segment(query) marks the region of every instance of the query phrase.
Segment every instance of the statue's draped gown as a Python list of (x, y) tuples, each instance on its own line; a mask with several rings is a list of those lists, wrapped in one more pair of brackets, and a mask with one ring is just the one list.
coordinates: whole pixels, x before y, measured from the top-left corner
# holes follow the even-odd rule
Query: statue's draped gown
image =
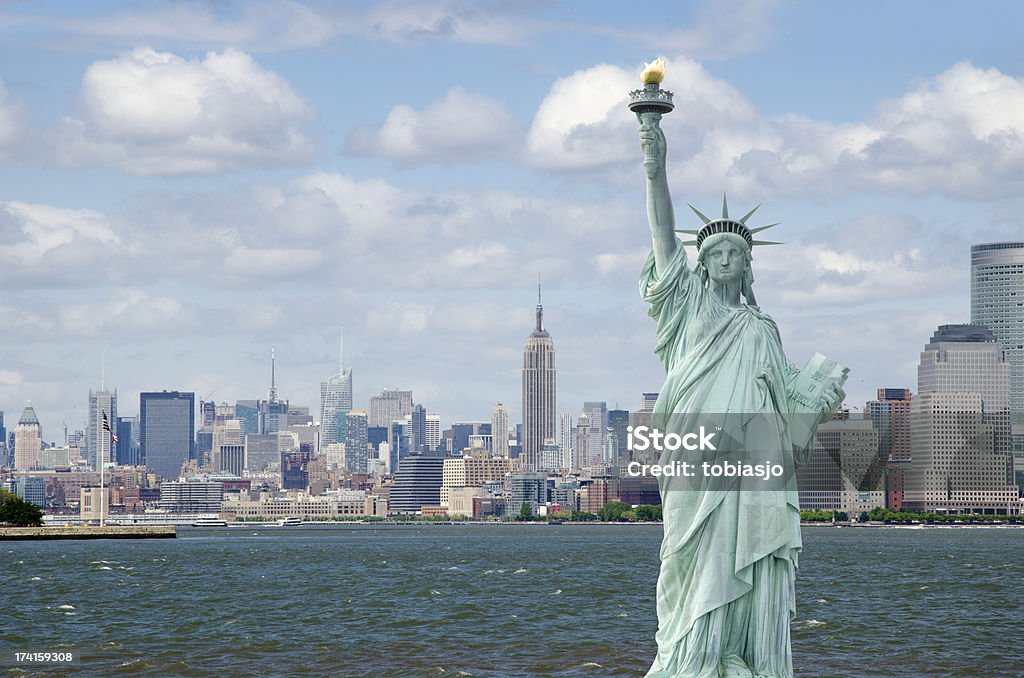
[[(657, 590), (658, 651), (648, 677), (792, 676), (789, 624), (794, 607), (796, 561), (801, 547), (798, 498), (795, 488), (792, 443), (786, 431), (786, 384), (797, 372), (784, 355), (777, 327), (772, 319), (751, 306), (728, 307), (710, 294), (689, 267), (681, 244), (663, 272), (657, 273), (652, 252), (640, 278), (640, 289), (657, 324), (656, 352), (668, 372), (655, 407), (653, 426), (664, 432), (689, 433), (710, 415), (725, 427), (719, 439), (730, 439), (767, 460), (784, 465), (788, 475), (780, 489), (766, 491), (763, 479), (743, 478), (728, 486), (706, 482), (697, 487), (677, 479), (660, 478), (665, 525)], [(693, 460), (694, 452), (663, 452), (660, 464), (683, 458)], [(706, 460), (731, 458), (721, 444), (717, 452), (704, 452)]]

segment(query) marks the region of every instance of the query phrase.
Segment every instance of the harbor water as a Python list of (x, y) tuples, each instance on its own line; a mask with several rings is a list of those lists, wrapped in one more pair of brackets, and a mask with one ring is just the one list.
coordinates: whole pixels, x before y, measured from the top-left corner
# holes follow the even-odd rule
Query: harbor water
[[(177, 540), (12, 542), (2, 544), (3, 635), (0, 639), (0, 666), (9, 675), (202, 676), (240, 675), (409, 676), (642, 676), (653, 656), (660, 525), (565, 525), (374, 525), (181, 529)], [(955, 527), (915, 529), (806, 527), (797, 585), (798, 609), (792, 625), (795, 674), (799, 676), (1024, 676), (1024, 616), (1024, 529)], [(15, 652), (75, 652), (74, 664), (15, 664)]]

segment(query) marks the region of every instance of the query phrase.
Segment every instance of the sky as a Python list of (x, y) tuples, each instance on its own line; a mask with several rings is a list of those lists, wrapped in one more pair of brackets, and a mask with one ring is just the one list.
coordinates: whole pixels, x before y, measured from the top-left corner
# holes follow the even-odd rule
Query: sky
[(89, 388), (117, 388), (120, 416), (137, 415), (139, 391), (180, 389), (217, 402), (266, 397), (274, 345), (280, 396), (319, 412), (319, 383), (337, 371), (340, 330), (358, 407), (385, 387), (406, 388), (443, 422), (486, 418), (499, 400), (519, 420), (523, 345), (533, 326), (537, 279), (542, 279), (545, 325), (555, 341), (559, 412), (577, 413), (586, 399), (636, 410), (645, 391), (658, 391), (665, 375), (653, 352), (655, 327), (636, 288), (650, 244), (636, 121), (625, 105), (645, 62), (663, 56), (677, 108), (663, 120), (678, 228), (696, 227), (687, 203), (716, 216), (725, 192), (735, 215), (762, 204), (751, 224), (781, 223), (769, 233), (786, 244), (754, 250), (757, 301), (779, 324), (788, 358), (800, 366), (817, 350), (850, 367), (847, 404), (856, 411), (881, 387), (915, 387), (918, 355), (938, 325), (970, 321), (969, 245), (1024, 237), (1024, 52), (1018, 37), (1024, 6), (1014, 2), (644, 2), (399, 0), (384, 2), (0, 2), (0, 405), (9, 428), (31, 400), (49, 442), (85, 424)]

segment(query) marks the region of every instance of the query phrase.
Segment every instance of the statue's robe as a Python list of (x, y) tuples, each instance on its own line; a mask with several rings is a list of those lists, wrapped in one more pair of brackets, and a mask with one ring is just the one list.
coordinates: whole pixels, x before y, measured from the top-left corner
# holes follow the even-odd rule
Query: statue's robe
[(783, 352), (777, 327), (773, 320), (752, 306), (728, 307), (711, 295), (697, 275), (689, 270), (682, 245), (659, 276), (651, 253), (640, 278), (640, 290), (657, 325), (656, 352), (668, 372), (655, 407), (653, 426), (666, 433), (688, 434), (710, 420), (723, 428), (717, 438), (725, 443), (715, 452), (664, 451), (659, 462), (663, 465), (679, 460), (759, 459), (785, 467), (785, 478), (770, 482), (755, 477), (735, 480), (660, 478), (665, 526), (657, 588), (658, 651), (648, 677), (792, 676), (789, 623), (794, 610), (795, 572), (801, 544), (798, 495), (795, 487), (793, 449), (786, 424), (789, 408), (785, 387), (797, 372)]

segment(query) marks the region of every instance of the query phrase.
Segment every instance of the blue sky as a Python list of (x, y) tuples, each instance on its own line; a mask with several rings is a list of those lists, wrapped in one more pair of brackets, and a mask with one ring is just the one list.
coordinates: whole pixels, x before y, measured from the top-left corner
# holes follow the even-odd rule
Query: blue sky
[(645, 61), (659, 55), (670, 61), (665, 87), (676, 92), (677, 109), (664, 120), (679, 227), (688, 227), (686, 201), (715, 212), (725, 190), (736, 211), (764, 203), (758, 216), (786, 246), (755, 251), (758, 301), (779, 322), (789, 359), (801, 365), (816, 349), (851, 366), (848, 404), (860, 407), (879, 386), (915, 387), (917, 356), (937, 324), (969, 320), (969, 244), (1020, 237), (1024, 167), (1024, 54), (1016, 33), (1024, 18), (1018, 2), (985, 3), (647, 2), (641, 12), (619, 2), (423, 2), (0, 3), (0, 405), (10, 423), (32, 399), (49, 440), (57, 440), (61, 423), (80, 427), (104, 362), (108, 385), (119, 388), (121, 414), (136, 414), (139, 390), (180, 389), (230, 402), (267, 393), (270, 345), (278, 345), (279, 392), (316, 411), (320, 382), (335, 370), (339, 326), (344, 325), (358, 404), (385, 386), (403, 386), (443, 420), (485, 418), (499, 400), (518, 418), (522, 345), (532, 327), (536, 276), (544, 278), (546, 323), (556, 342), (560, 411), (578, 412), (584, 400), (604, 399), (631, 409), (664, 378), (652, 352), (654, 328), (636, 291), (636, 278), (649, 245), (636, 127), (623, 103)]

